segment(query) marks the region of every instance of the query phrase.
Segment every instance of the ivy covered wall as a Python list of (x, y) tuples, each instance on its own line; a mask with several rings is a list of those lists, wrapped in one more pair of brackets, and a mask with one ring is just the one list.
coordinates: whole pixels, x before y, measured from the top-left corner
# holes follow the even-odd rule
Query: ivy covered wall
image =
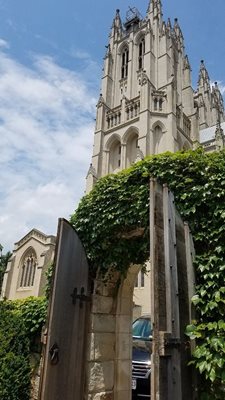
[(196, 252), (195, 266), (197, 283), (196, 294), (193, 300), (196, 308), (197, 318), (191, 326), (187, 327), (187, 335), (192, 339), (197, 339), (197, 346), (193, 356), (193, 362), (201, 375), (202, 381), (200, 386), (202, 399), (224, 399), (225, 369), (225, 222), (225, 151), (205, 154), (202, 149), (172, 154), (168, 153), (150, 157), (117, 174), (107, 176), (98, 181), (91, 193), (83, 198), (78, 208), (71, 218), (71, 222), (76, 229), (85, 247), (93, 275), (99, 270), (104, 275), (111, 267), (125, 274), (131, 263), (143, 264), (149, 257), (149, 177), (157, 178), (161, 184), (166, 183), (174, 194), (176, 206), (184, 221), (189, 223), (193, 235)]

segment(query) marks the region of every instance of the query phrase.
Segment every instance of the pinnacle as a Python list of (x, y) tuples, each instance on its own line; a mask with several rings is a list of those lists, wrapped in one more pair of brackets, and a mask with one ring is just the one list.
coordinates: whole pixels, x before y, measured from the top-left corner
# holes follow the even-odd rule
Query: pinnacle
[(170, 29), (172, 29), (172, 26), (170, 18), (168, 18), (167, 23), (167, 27)]
[(189, 60), (188, 55), (185, 55), (184, 65), (186, 69), (191, 69), (190, 63)]
[(149, 2), (147, 12), (148, 13), (152, 12), (154, 8), (157, 8), (160, 13), (161, 13), (162, 7), (161, 0), (149, 0)]
[(200, 67), (201, 69), (205, 68), (204, 61), (205, 60), (201, 60)]
[(210, 80), (209, 77), (207, 69), (205, 65), (204, 60), (201, 60), (200, 67), (200, 73), (202, 73), (205, 79), (209, 80), (208, 81)]
[(120, 19), (120, 9), (116, 9), (116, 18), (119, 17)]
[(116, 14), (113, 20), (112, 31), (112, 35), (114, 36), (116, 31), (118, 32), (122, 30), (122, 22), (120, 16), (120, 10), (118, 9), (116, 9)]
[(114, 21), (119, 21), (120, 22), (121, 21), (120, 14), (120, 9), (116, 9), (116, 14), (114, 18)]

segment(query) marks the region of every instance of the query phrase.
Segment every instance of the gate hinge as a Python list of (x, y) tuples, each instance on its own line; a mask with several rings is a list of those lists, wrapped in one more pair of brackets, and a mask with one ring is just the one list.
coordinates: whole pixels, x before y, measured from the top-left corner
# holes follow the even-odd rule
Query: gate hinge
[(173, 337), (172, 334), (164, 331), (160, 331), (162, 332), (159, 332), (159, 352), (160, 356), (171, 356), (172, 354), (172, 352), (175, 348), (179, 349), (181, 345), (181, 341), (180, 338)]
[(85, 291), (84, 287), (82, 287), (79, 295), (78, 293), (78, 289), (76, 288), (74, 288), (73, 293), (71, 295), (72, 299), (72, 303), (75, 305), (76, 304), (76, 300), (79, 300), (80, 302), (80, 307), (82, 307), (82, 302), (88, 302), (92, 299), (89, 296), (85, 295)]

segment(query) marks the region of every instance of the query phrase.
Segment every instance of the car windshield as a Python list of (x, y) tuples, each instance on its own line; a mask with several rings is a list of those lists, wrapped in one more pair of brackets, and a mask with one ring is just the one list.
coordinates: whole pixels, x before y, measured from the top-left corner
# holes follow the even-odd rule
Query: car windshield
[(149, 318), (140, 318), (135, 321), (134, 322), (132, 326), (132, 333), (133, 337), (136, 337), (146, 339), (146, 338), (148, 339), (151, 337), (152, 333), (152, 329), (151, 322)]

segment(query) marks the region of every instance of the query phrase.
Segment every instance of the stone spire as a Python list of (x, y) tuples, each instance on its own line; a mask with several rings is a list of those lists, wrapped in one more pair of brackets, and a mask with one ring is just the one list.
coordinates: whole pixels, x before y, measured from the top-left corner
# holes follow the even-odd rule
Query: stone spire
[(167, 26), (168, 30), (172, 31), (170, 30), (172, 30), (172, 26), (170, 18), (168, 18), (167, 22)]
[(215, 81), (214, 86), (212, 86), (212, 106), (216, 109), (217, 117), (217, 121), (220, 125), (221, 122), (224, 122), (224, 105), (223, 98), (221, 93), (217, 81), (216, 83)]
[(178, 18), (175, 18), (174, 21), (174, 28), (173, 28), (175, 33), (177, 37), (178, 38), (183, 41), (183, 34), (178, 21)]
[(184, 69), (188, 69), (191, 70), (191, 68), (188, 56), (186, 55), (185, 54), (184, 63)]
[(215, 136), (217, 139), (222, 138), (224, 138), (224, 132), (221, 125), (220, 121), (218, 120), (216, 127)]
[(209, 75), (204, 63), (204, 60), (201, 60), (200, 69), (199, 74), (198, 87), (204, 86), (205, 90), (210, 90), (210, 80)]
[(93, 187), (97, 180), (97, 174), (95, 169), (91, 163), (86, 177), (86, 193), (89, 193)]
[(111, 35), (111, 37), (116, 37), (121, 35), (123, 27), (122, 29), (122, 23), (120, 15), (120, 11), (118, 8), (116, 11), (116, 14), (113, 20)]
[(215, 140), (216, 150), (220, 150), (224, 148), (225, 146), (225, 137), (224, 132), (221, 125), (219, 118), (218, 117), (218, 121), (216, 127), (215, 136)]

